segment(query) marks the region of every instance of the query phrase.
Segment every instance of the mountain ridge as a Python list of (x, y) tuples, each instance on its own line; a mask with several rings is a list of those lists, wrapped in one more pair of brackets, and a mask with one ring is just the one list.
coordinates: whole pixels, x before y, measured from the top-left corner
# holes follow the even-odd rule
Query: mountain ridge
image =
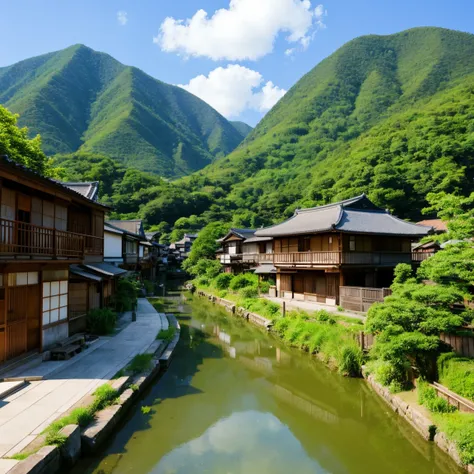
[(0, 102), (14, 112), (20, 114), (19, 125), (28, 126), (32, 135), (40, 133), (43, 140), (43, 148), (47, 154), (72, 153), (79, 151), (104, 154), (140, 169), (173, 178), (185, 175), (199, 169), (236, 148), (245, 137), (242, 132), (206, 103), (183, 89), (160, 81), (132, 66), (125, 66), (106, 53), (97, 52), (81, 43), (65, 49), (21, 61), (10, 66), (0, 68)]

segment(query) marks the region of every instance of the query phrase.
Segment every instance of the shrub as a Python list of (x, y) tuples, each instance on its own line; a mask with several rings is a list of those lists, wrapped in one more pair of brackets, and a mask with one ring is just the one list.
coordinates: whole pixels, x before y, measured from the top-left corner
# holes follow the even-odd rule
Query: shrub
[(331, 325), (336, 324), (336, 320), (333, 318), (329, 312), (323, 309), (316, 312), (315, 315), (316, 320), (320, 322), (329, 324)]
[(50, 445), (63, 446), (66, 442), (68, 438), (64, 435), (56, 431), (50, 431), (46, 436), (45, 443), (46, 445)]
[(450, 414), (437, 414), (433, 415), (440, 430), (444, 432), (448, 437), (454, 441), (459, 451), (459, 453), (462, 461), (465, 465), (474, 463), (474, 414), (455, 412)]
[(471, 400), (474, 400), (474, 360), (459, 356), (452, 352), (443, 354), (438, 358), (437, 363), (440, 382), (448, 388), (458, 394)]
[(105, 383), (97, 388), (93, 394), (94, 397), (94, 401), (90, 407), (91, 411), (95, 413), (97, 411), (101, 410), (106, 407), (112, 404), (116, 399), (119, 393), (114, 389), (107, 383)]
[(336, 358), (339, 372), (345, 375), (351, 376), (355, 377), (360, 375), (363, 356), (361, 349), (354, 343), (348, 341), (341, 345)]
[(143, 283), (143, 285), (145, 289), (147, 294), (154, 294), (155, 288), (155, 287), (154, 283), (148, 280), (144, 280)]
[(98, 335), (105, 335), (109, 334), (114, 330), (116, 322), (116, 313), (108, 308), (99, 308), (91, 310), (87, 313), (87, 329), (90, 333)]
[(214, 280), (214, 285), (216, 289), (221, 290), (227, 290), (234, 277), (235, 276), (229, 273), (220, 273)]
[(244, 299), (249, 299), (258, 298), (258, 289), (252, 286), (248, 286), (250, 287), (245, 287), (239, 290), (239, 296)]
[(269, 282), (267, 281), (262, 281), (260, 284), (260, 290), (262, 294), (268, 294), (270, 290), (270, 286), (271, 286)]
[(435, 388), (429, 386), (427, 382), (420, 380), (418, 383), (418, 399), (419, 403), (425, 406), (429, 410), (434, 413), (450, 413), (455, 412), (456, 408), (448, 403), (447, 400), (437, 396)]
[(250, 286), (257, 286), (258, 281), (258, 277), (256, 275), (250, 274), (242, 274), (235, 276), (232, 280), (229, 286), (230, 289), (234, 291)]
[(137, 300), (137, 298), (140, 288), (139, 282), (126, 278), (120, 278), (117, 284), (117, 289), (116, 293), (114, 297), (114, 302), (116, 311), (121, 312), (128, 311), (132, 310)]
[(210, 280), (205, 276), (199, 276), (195, 281), (196, 286), (199, 287), (208, 287), (210, 283)]
[(76, 424), (82, 427), (84, 427), (90, 424), (94, 418), (94, 415), (89, 407), (80, 407), (73, 410), (69, 416), (70, 420), (66, 424)]
[(174, 337), (175, 333), (175, 328), (170, 326), (167, 330), (163, 329), (157, 334), (156, 339), (163, 340), (168, 343), (172, 341)]
[(375, 381), (384, 386), (395, 388), (396, 387), (405, 387), (407, 384), (407, 376), (406, 367), (394, 365), (392, 361), (380, 360), (371, 360), (366, 365), (366, 370), (367, 374), (373, 374)]
[(147, 370), (151, 367), (151, 361), (153, 357), (153, 354), (137, 354), (127, 366), (127, 370), (134, 374), (138, 374)]

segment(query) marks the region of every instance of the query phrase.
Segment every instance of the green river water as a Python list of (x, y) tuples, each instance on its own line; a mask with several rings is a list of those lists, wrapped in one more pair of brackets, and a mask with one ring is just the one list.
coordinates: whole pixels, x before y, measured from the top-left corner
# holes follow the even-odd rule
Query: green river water
[[(426, 442), (403, 420), (392, 412), (369, 388), (363, 380), (341, 377), (308, 355), (286, 348), (270, 335), (229, 314), (203, 299), (181, 295), (177, 315), (182, 328), (181, 340), (170, 367), (139, 402), (100, 456), (82, 460), (73, 473), (194, 474), (310, 474), (314, 473), (369, 474), (413, 473), (420, 474), (455, 473), (460, 472), (454, 463), (431, 443)], [(151, 406), (151, 412), (143, 414), (142, 406)]]

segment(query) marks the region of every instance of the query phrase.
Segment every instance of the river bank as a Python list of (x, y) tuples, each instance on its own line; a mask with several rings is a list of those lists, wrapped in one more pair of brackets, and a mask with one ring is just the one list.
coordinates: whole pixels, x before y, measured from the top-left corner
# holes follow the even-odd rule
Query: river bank
[(285, 474), (292, 472), (311, 474), (329, 472), (351, 474), (398, 474), (402, 472), (416, 472), (420, 474), (449, 474), (462, 472), (450, 458), (422, 439), (412, 427), (385, 406), (381, 400), (362, 379), (343, 377), (298, 350), (289, 348), (274, 337), (263, 327), (248, 324), (243, 317), (230, 317), (224, 308), (196, 295), (182, 294), (175, 314), (181, 326), (181, 338), (171, 366), (138, 402), (121, 428), (107, 444), (101, 454), (85, 459), (73, 470), (73, 474), (119, 474), (124, 472), (164, 474), (170, 472), (182, 473)]
[[(395, 412), (411, 424), (416, 430), (420, 434), (428, 441), (433, 441), (438, 447), (452, 458), (458, 465), (469, 473), (474, 473), (474, 465), (471, 464), (467, 465), (463, 464), (458, 450), (454, 442), (450, 440), (448, 436), (438, 429), (433, 418), (427, 410), (417, 404), (412, 397), (408, 397), (403, 398), (402, 394), (392, 394), (389, 389), (376, 382), (373, 376), (367, 374), (363, 369), (362, 374), (369, 385)], [(202, 290), (197, 290), (197, 294), (210, 300), (215, 304), (219, 304), (227, 309), (226, 310), (251, 322), (265, 320), (265, 327), (270, 330), (273, 326), (273, 322), (258, 315), (252, 315), (252, 319), (248, 317), (248, 313), (245, 308), (240, 307), (234, 302), (217, 297), (211, 293), (208, 293)], [(331, 360), (326, 357), (316, 354), (331, 367)], [(354, 376), (357, 369), (352, 372), (354, 373), (345, 374)], [(281, 322), (285, 318), (282, 318), (277, 324)], [(257, 324), (262, 325), (259, 321)]]
[[(12, 459), (7, 459), (2, 473), (20, 474), (32, 472), (50, 474), (61, 472), (75, 463), (81, 455), (95, 452), (100, 449), (126, 415), (130, 408), (155, 379), (167, 368), (179, 339), (179, 324), (174, 316), (157, 313), (148, 301), (144, 300), (139, 304), (137, 323), (132, 323), (132, 329), (140, 328), (140, 322), (146, 319), (140, 309), (146, 308), (149, 315), (154, 314), (152, 319), (162, 323), (155, 327), (148, 327), (143, 334), (152, 342), (141, 348), (133, 359), (127, 359), (126, 363), (113, 371), (108, 379), (101, 379), (102, 385), (93, 392), (81, 398), (64, 413), (63, 417), (50, 424)], [(95, 366), (109, 362), (100, 360), (102, 352), (98, 351), (95, 358), (90, 355), (81, 362), (86, 371), (81, 377), (93, 374)], [(136, 338), (125, 331), (121, 337), (134, 342)], [(119, 351), (126, 354), (126, 347), (123, 340)], [(69, 376), (73, 377), (75, 373), (69, 370)], [(109, 350), (108, 359), (112, 355)], [(67, 370), (64, 377), (68, 377)]]

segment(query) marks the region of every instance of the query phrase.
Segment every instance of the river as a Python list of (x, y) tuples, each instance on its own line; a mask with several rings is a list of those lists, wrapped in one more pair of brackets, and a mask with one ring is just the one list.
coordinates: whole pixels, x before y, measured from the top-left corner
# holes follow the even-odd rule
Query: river
[(369, 388), (363, 380), (341, 377), (310, 356), (284, 347), (273, 337), (200, 298), (181, 295), (177, 315), (182, 328), (181, 340), (169, 369), (142, 398), (100, 456), (82, 460), (73, 473), (116, 474), (202, 474), (317, 474), (321, 473), (362, 474), (398, 474), (402, 473), (431, 474), (461, 472), (449, 458), (431, 443), (426, 442), (403, 420), (391, 411)]

